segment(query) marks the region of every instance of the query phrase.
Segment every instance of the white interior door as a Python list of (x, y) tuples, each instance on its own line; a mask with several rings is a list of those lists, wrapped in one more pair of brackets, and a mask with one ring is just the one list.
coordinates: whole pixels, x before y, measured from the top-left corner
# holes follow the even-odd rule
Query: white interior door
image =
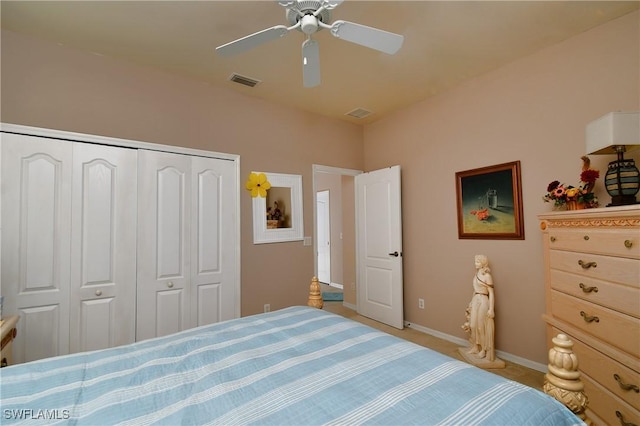
[(138, 263), (136, 341), (167, 335), (188, 328), (189, 320), (189, 290), (188, 286), (190, 275), (189, 260), (190, 256), (191, 190), (191, 157), (184, 155), (143, 150), (139, 150), (138, 157), (138, 195)]
[(318, 277), (319, 281), (327, 284), (331, 284), (331, 242), (330, 211), (329, 190), (317, 191), (317, 235)]
[(19, 363), (65, 354), (69, 352), (69, 300), (71, 209), (72, 143), (30, 136), (3, 133), (1, 137), (2, 161), (1, 175), (2, 195), (2, 272), (1, 281), (5, 312), (20, 314), (20, 320), (17, 324), (18, 339), (13, 344), (13, 359)]
[(236, 260), (237, 256), (235, 232), (239, 218), (236, 207), (238, 188), (235, 177), (235, 164), (231, 161), (222, 159), (193, 156), (191, 160), (192, 185), (191, 232), (191, 254), (190, 306), (191, 326), (199, 326), (239, 317), (238, 303), (240, 296), (237, 286)]
[(71, 247), (70, 332), (70, 353), (101, 349), (135, 342), (136, 253), (137, 201), (137, 150), (133, 149), (84, 143), (73, 143), (73, 185)]
[(356, 195), (356, 252), (357, 274), (357, 313), (397, 328), (403, 329), (403, 279), (402, 256), (401, 199), (400, 166), (393, 167), (361, 174), (355, 177)]

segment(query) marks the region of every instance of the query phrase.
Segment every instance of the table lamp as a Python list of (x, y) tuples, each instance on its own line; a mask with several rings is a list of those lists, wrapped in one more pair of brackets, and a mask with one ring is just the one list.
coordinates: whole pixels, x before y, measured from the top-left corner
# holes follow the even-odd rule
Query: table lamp
[(586, 126), (586, 148), (587, 154), (617, 154), (617, 159), (609, 163), (605, 179), (605, 186), (608, 193), (612, 198), (612, 203), (606, 206), (616, 206), (633, 204), (637, 203), (635, 196), (640, 187), (640, 175), (633, 159), (625, 159), (623, 153), (640, 147), (640, 111), (633, 112), (611, 112), (590, 123)]

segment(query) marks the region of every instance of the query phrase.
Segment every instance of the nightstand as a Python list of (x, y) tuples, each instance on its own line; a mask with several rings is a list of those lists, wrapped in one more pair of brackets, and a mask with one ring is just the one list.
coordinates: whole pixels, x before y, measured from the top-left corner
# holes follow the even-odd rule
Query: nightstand
[(1, 348), (0, 352), (1, 368), (12, 364), (12, 347), (13, 341), (17, 334), (16, 325), (19, 319), (19, 315), (14, 315), (3, 318), (3, 321), (0, 327), (0, 336)]

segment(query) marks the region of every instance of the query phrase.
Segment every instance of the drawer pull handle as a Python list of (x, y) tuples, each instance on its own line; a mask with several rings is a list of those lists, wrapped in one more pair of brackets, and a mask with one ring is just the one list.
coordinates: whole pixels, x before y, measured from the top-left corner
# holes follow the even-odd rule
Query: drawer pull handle
[(581, 318), (582, 316), (584, 320), (584, 321), (588, 323), (594, 322), (599, 323), (599, 318), (596, 316), (591, 316), (587, 314), (583, 311), (580, 311)]
[(589, 236), (587, 235), (586, 235), (582, 238), (586, 241), (590, 240), (589, 239)]
[(102, 291), (100, 290), (96, 290), (95, 293), (96, 297), (97, 295), (98, 297), (102, 295)]
[(578, 263), (583, 269), (588, 269), (593, 267), (593, 268), (597, 267), (597, 263), (595, 262), (586, 262), (582, 260), (579, 260)]
[(556, 241), (556, 237), (552, 236), (551, 235), (550, 240), (551, 242), (555, 242)]
[(624, 242), (624, 246), (627, 248), (632, 248), (633, 244), (631, 240), (625, 240)]
[(638, 426), (633, 423), (629, 422), (627, 422), (625, 421), (623, 416), (621, 412), (620, 414), (620, 411), (616, 410), (616, 415), (620, 421), (621, 426)]
[(579, 283), (579, 287), (581, 288), (584, 293), (589, 293), (593, 292), (596, 293), (598, 292), (598, 288), (594, 286), (586, 287), (583, 283)]
[(620, 388), (626, 391), (633, 391), (637, 393), (640, 393), (640, 388), (636, 385), (624, 383), (618, 374), (614, 374), (613, 376), (616, 381), (619, 384)]

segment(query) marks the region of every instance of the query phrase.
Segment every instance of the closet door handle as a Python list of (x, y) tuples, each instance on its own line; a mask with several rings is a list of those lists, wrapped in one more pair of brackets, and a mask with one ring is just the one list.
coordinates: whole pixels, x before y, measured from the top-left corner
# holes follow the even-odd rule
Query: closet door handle
[(173, 282), (172, 283), (171, 281), (167, 283), (167, 287), (169, 288), (173, 288), (174, 285)]
[(97, 295), (98, 297), (102, 295), (102, 291), (100, 290), (96, 290), (95, 293), (96, 297)]
[(389, 253), (390, 256), (398, 257), (399, 255), (398, 251), (394, 251), (393, 253)]

